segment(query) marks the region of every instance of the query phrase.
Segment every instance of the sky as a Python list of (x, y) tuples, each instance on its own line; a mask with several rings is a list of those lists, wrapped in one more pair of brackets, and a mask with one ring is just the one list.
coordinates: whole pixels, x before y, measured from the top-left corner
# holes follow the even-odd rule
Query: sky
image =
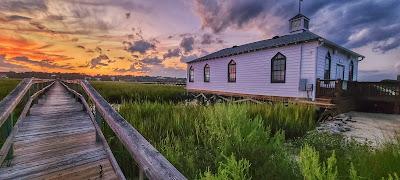
[[(270, 38), (274, 36), (288, 34), (288, 19), (298, 14), (298, 0), (130, 0), (0, 0), (0, 71), (31, 71), (85, 73), (91, 75), (103, 74), (108, 75), (139, 75), (185, 77), (186, 71), (185, 61), (194, 59), (224, 48)], [(310, 30), (315, 33), (367, 57), (359, 65), (359, 81), (375, 81), (385, 79), (394, 79), (400, 72), (400, 0), (303, 0), (301, 12), (310, 18)]]

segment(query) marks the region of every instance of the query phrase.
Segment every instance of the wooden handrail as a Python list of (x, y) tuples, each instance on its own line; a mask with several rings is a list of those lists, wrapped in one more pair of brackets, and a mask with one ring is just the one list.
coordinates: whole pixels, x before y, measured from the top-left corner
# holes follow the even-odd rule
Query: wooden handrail
[(95, 105), (96, 109), (107, 123), (124, 146), (135, 160), (139, 167), (145, 174), (149, 179), (171, 179), (180, 180), (186, 179), (162, 154), (158, 151), (130, 124), (117, 112), (116, 112), (108, 102), (91, 86), (89, 82), (85, 80), (86, 81), (66, 81), (72, 83), (79, 83), (85, 92)]
[(34, 79), (29, 78), (25, 78), (27, 79), (24, 79), (16, 86), (14, 90), (9, 93), (0, 103), (0, 128), (3, 124), (7, 119), (29, 89), (31, 87), (33, 80)]

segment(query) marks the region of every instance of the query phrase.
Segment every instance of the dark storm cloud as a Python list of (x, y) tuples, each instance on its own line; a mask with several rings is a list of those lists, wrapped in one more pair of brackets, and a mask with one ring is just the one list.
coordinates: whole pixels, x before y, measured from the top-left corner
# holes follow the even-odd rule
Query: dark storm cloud
[(134, 42), (128, 45), (130, 45), (127, 50), (130, 52), (138, 52), (142, 54), (146, 53), (147, 51), (155, 49), (156, 46), (155, 45), (153, 42), (151, 42), (143, 40), (139, 40)]
[(184, 52), (189, 52), (193, 50), (194, 48), (193, 49), (195, 39), (193, 38), (195, 37), (191, 37), (191, 36), (189, 37), (183, 37), (183, 38), (180, 44), (180, 47), (183, 48)]
[(201, 19), (203, 28), (211, 28), (215, 34), (225, 30), (225, 29), (229, 27), (236, 27), (240, 28), (244, 25), (248, 23), (256, 18), (260, 18), (267, 13), (275, 13), (277, 10), (271, 11), (271, 7), (274, 6), (278, 9), (280, 8), (276, 6), (286, 5), (288, 2), (273, 0), (269, 1), (259, 0), (235, 0), (229, 1), (207, 0), (196, 0), (195, 3), (196, 7), (195, 8)]
[(98, 68), (103, 66), (107, 66), (111, 63), (116, 62), (113, 60), (109, 59), (108, 55), (102, 54), (90, 60), (90, 67), (91, 69)]
[[(352, 0), (317, 0), (313, 1), (303, 1), (302, 13), (311, 18), (311, 30), (339, 44), (344, 45), (349, 48), (357, 48), (373, 43), (375, 50), (384, 52), (400, 47), (400, 4), (398, 0), (387, 0), (383, 1), (369, 0), (360, 1)], [(229, 28), (241, 29), (254, 24), (262, 31), (269, 30), (275, 33), (287, 33), (288, 25), (286, 21), (297, 13), (297, 1), (287, 0), (272, 0), (268, 1), (260, 0), (233, 0), (229, 1), (207, 0), (195, 0), (195, 8), (201, 20), (203, 28), (209, 28), (215, 33), (221, 32)], [(272, 17), (278, 17), (279, 21), (275, 23)], [(356, 35), (362, 31), (365, 33)]]
[(163, 59), (165, 59), (173, 57), (179, 57), (181, 53), (181, 50), (178, 48), (174, 49), (169, 49), (167, 53), (163, 55)]
[(42, 60), (38, 61), (32, 60), (27, 57), (23, 56), (17, 56), (19, 57), (15, 57), (11, 59), (18, 62), (21, 62), (32, 65), (39, 67), (43, 67), (55, 69), (59, 69), (74, 70), (75, 68), (73, 66), (69, 65), (60, 65), (49, 60)]

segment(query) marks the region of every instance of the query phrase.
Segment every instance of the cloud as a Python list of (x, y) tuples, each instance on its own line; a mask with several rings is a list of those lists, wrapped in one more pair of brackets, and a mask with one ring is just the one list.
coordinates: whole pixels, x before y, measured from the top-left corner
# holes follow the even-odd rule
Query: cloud
[[(345, 46), (349, 48), (358, 48), (373, 43), (375, 50), (384, 52), (400, 47), (400, 3), (396, 0), (387, 0), (383, 1), (371, 0), (359, 1), (337, 0), (317, 0), (313, 1), (304, 1), (302, 12), (306, 15), (311, 18), (311, 30), (337, 43)], [(194, 8), (200, 18), (203, 29), (207, 28), (212, 30), (213, 33), (219, 33), (224, 31), (229, 28), (236, 29), (257, 28), (258, 30), (271, 36), (278, 33), (287, 33), (288, 25), (288, 19), (297, 13), (297, 2), (290, 0), (232, 0), (228, 1), (210, 0), (195, 0)]]
[(32, 60), (27, 57), (23, 56), (19, 56), (11, 59), (12, 60), (16, 62), (20, 62), (28, 64), (39, 67), (44, 67), (54, 69), (58, 69), (73, 70), (76, 68), (70, 65), (61, 65), (49, 60), (42, 60), (38, 61)]
[(109, 59), (108, 55), (102, 54), (90, 60), (90, 68), (92, 69), (101, 67), (105, 66), (109, 66), (107, 65), (116, 61)]
[(49, 9), (48, 8), (45, 0), (27, 0), (29, 1), (23, 0), (2, 0), (0, 3), (0, 11), (4, 12), (5, 11), (21, 12), (23, 13), (30, 12), (28, 13), (35, 12), (45, 12)]
[(385, 71), (371, 70), (359, 70), (359, 74), (358, 79), (360, 81), (368, 81), (375, 82), (380, 81), (386, 79), (392, 79), (394, 80), (398, 74), (396, 74), (396, 72)]
[(30, 24), (38, 29), (43, 30), (47, 29), (45, 28), (47, 27), (42, 24), (38, 22), (30, 22)]
[(139, 72), (144, 73), (150, 71), (150, 68), (146, 66), (144, 66), (139, 63), (135, 63), (137, 62), (133, 63), (132, 63), (129, 68), (116, 68), (112, 71), (120, 73), (133, 72)]
[(140, 62), (147, 65), (159, 65), (161, 64), (163, 60), (158, 58), (159, 57), (148, 57), (143, 59), (140, 61)]
[(130, 52), (138, 52), (142, 54), (143, 54), (150, 50), (154, 50), (156, 46), (155, 45), (153, 42), (151, 42), (143, 40), (139, 40), (134, 42), (129, 46), (127, 50)]
[(202, 35), (201, 38), (201, 44), (204, 45), (209, 45), (215, 43), (219, 43), (219, 44), (223, 43), (223, 40), (222, 39), (218, 39), (213, 37), (213, 34), (207, 33), (206, 33)]
[(182, 56), (181, 55), (180, 62), (185, 63), (187, 62), (198, 58), (198, 56), (194, 54), (194, 55)]
[(27, 69), (28, 68), (22, 65), (14, 64), (13, 64), (6, 61), (5, 55), (1, 55), (0, 53), (0, 70), (3, 71), (7, 70), (8, 71), (16, 69), (23, 70), (23, 69)]
[(181, 53), (181, 50), (178, 48), (174, 49), (169, 49), (167, 53), (163, 55), (163, 59), (165, 59), (173, 57), (179, 57)]
[(81, 45), (77, 45), (76, 47), (78, 48), (85, 49), (85, 47)]
[(183, 38), (180, 44), (180, 47), (183, 48), (184, 52), (191, 52), (194, 48), (193, 49), (195, 39), (193, 38), (195, 37), (191, 37), (192, 36), (188, 37), (183, 37)]
[(23, 16), (17, 15), (10, 15), (12, 16), (8, 16), (5, 18), (9, 21), (27, 21), (32, 20), (30, 19), (32, 18)]
[(283, 4), (282, 1), (272, 0), (268, 1), (260, 0), (235, 0), (229, 1), (207, 0), (195, 0), (195, 9), (201, 20), (203, 28), (209, 28), (215, 33), (221, 32), (225, 30), (229, 27), (233, 27), (240, 28), (247, 24), (251, 21), (257, 18), (263, 18), (262, 16), (268, 13), (273, 13), (270, 7), (273, 6), (277, 7), (278, 5)]

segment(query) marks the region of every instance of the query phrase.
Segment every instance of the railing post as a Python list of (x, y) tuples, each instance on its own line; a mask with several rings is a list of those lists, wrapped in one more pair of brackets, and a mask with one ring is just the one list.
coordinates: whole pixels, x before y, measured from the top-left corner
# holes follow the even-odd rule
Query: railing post
[[(100, 128), (101, 131), (102, 129), (102, 118), (100, 113), (95, 107), (95, 118), (96, 122)], [(99, 142), (101, 141), (101, 138), (97, 132), (96, 133), (96, 141)]]
[(337, 97), (341, 97), (342, 93), (342, 80), (336, 80), (335, 85), (335, 91), (334, 96)]
[(144, 174), (143, 170), (139, 167), (138, 166), (139, 170), (139, 180), (144, 180)]
[[(7, 137), (10, 136), (11, 133), (13, 128), (14, 118), (14, 111), (12, 111), (6, 125), (6, 131)], [(13, 155), (13, 144), (11, 143), (10, 149), (5, 159), (7, 161), (12, 159)]]
[(317, 78), (316, 83), (316, 88), (315, 86), (316, 92), (316, 97), (318, 98), (320, 95), (320, 78)]

